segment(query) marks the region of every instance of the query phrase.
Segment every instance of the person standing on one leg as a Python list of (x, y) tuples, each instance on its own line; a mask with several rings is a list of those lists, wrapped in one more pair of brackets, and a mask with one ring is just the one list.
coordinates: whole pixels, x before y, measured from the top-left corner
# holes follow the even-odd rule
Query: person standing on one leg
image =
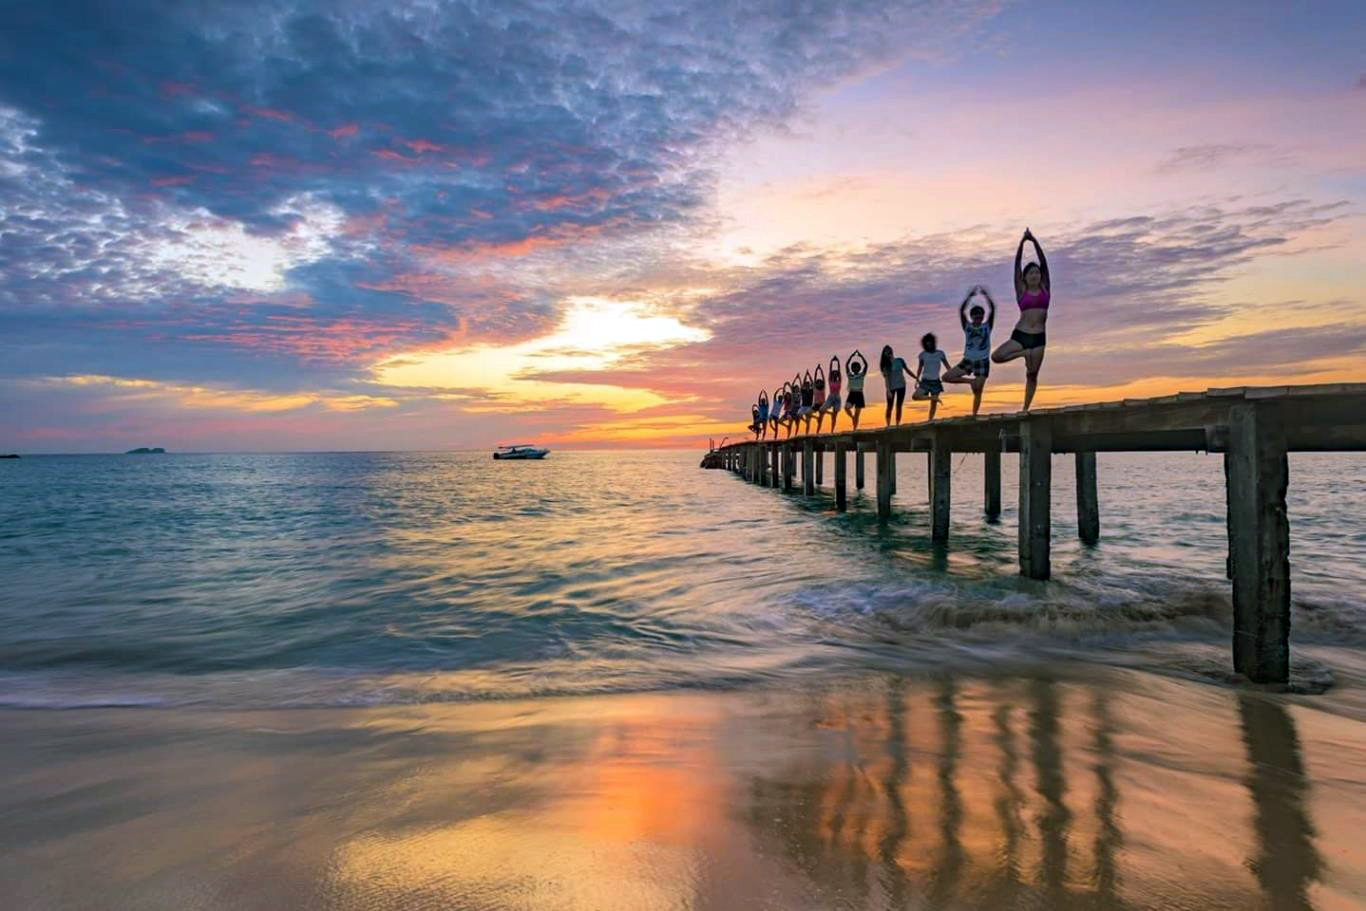
[[(1002, 363), (1022, 357), (1026, 360), (1026, 385), (1023, 410), (1028, 411), (1036, 391), (1039, 372), (1044, 359), (1046, 338), (1045, 329), (1051, 297), (1051, 285), (1046, 257), (1036, 238), (1026, 229), (1017, 248), (1014, 265), (1014, 280), (1020, 316), (1009, 340), (996, 349), (992, 356), (993, 362)], [(1033, 244), (1038, 260), (1021, 269), (1024, 246), (1026, 242)]]
[[(950, 383), (970, 383), (973, 396), (972, 416), (978, 416), (983, 390), (989, 374), (991, 345), (990, 340), (996, 309), (993, 300), (985, 287), (976, 284), (969, 292), (960, 306), (960, 320), (965, 337), (963, 358), (943, 376), (943, 381)], [(990, 311), (977, 304), (968, 309), (970, 301), (979, 292), (986, 301)]]
[(939, 377), (940, 368), (949, 368), (947, 359), (943, 352), (937, 348), (937, 337), (932, 333), (928, 333), (921, 338), (922, 348), (919, 358), (916, 388), (912, 396), (913, 400), (922, 401), (926, 399), (930, 400), (929, 420), (933, 421), (937, 410), (940, 396), (943, 391), (943, 384)]
[(851, 354), (846, 362), (846, 371), (849, 378), (849, 389), (845, 411), (851, 417), (853, 431), (857, 431), (861, 412), (865, 406), (864, 385), (869, 364), (865, 356), (857, 350)]
[(820, 433), (824, 412), (829, 411), (831, 416), (831, 432), (835, 432), (837, 419), (841, 406), (841, 396), (842, 380), (839, 361), (838, 357), (832, 357), (829, 366), (827, 394), (817, 414), (817, 433)]

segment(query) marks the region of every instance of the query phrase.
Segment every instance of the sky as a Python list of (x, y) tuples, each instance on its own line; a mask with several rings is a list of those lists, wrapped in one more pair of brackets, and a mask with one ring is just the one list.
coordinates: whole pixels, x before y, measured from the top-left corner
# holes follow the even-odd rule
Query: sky
[[(1358, 2), (1013, 3), (1006, 0), (762, 0), (499, 2), (312, 0), (5, 4), (0, 50), (0, 451), (97, 453), (153, 444), (177, 451), (471, 449), (531, 440), (557, 447), (687, 447), (742, 433), (757, 393), (851, 350), (913, 352), (929, 330), (954, 362), (962, 349), (956, 309), (969, 286), (986, 284), (1001, 306), (997, 342), (1014, 326), (1010, 265), (1021, 230), (1030, 226), (1048, 253), (1054, 294), (1037, 407), (1236, 385), (1366, 381), (1366, 7)], [(984, 409), (1017, 409), (1025, 376), (1018, 362), (993, 369)], [(970, 394), (950, 390), (940, 414), (968, 414)]]

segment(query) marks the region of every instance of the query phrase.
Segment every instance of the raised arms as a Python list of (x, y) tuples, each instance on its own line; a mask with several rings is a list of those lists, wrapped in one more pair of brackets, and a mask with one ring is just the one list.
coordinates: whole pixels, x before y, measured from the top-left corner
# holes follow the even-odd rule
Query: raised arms
[(866, 373), (868, 365), (868, 360), (857, 348), (849, 357), (846, 362), (846, 370), (852, 372), (851, 367), (857, 360), (861, 364), (859, 373)]
[(988, 290), (983, 286), (977, 286), (987, 303), (987, 313), (986, 322), (989, 327), (993, 327), (996, 313), (996, 306)]
[(1037, 239), (1030, 233), (1029, 238), (1033, 244), (1037, 255), (1041, 272), (1041, 283), (1043, 288), (1051, 294), (1050, 274), (1045, 254)]
[(963, 300), (960, 306), (960, 324), (965, 327), (968, 323), (968, 310), (971, 299), (978, 293), (980, 286), (974, 285), (969, 291)]
[(1022, 270), (1022, 265), (1023, 249), (1027, 239), (1032, 236), (1029, 230), (1026, 229), (1019, 242), (1015, 256), (1013, 274), (1014, 280), (1014, 284), (1017, 300), (1024, 294), (1025, 288)]
[(1050, 275), (1045, 255), (1037, 239), (1027, 227), (1017, 247), (1014, 263), (1014, 280), (1017, 299), (1023, 295), (1025, 290), (1022, 267), (1023, 248), (1026, 242), (1033, 244), (1036, 253), (1041, 274), (1041, 284), (1044, 290), (1051, 292)]

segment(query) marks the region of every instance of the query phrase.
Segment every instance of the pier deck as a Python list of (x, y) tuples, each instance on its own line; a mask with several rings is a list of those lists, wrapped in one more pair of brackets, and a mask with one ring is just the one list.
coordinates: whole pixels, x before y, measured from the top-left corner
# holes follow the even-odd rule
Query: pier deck
[[(1095, 544), (1100, 536), (1096, 452), (1203, 451), (1224, 454), (1229, 551), (1228, 572), (1234, 594), (1233, 664), (1236, 670), (1255, 682), (1280, 683), (1288, 681), (1290, 608), (1289, 529), (1285, 499), (1288, 482), (1288, 451), (1366, 451), (1366, 383), (1212, 389), (1203, 392), (980, 416), (729, 444), (706, 454), (702, 467), (728, 468), (759, 484), (792, 491), (799, 472), (803, 493), (812, 495), (822, 480), (822, 452), (833, 451), (835, 506), (844, 511), (847, 501), (847, 455), (855, 454), (856, 487), (864, 487), (864, 453), (874, 452), (878, 517), (884, 520), (891, 516), (896, 452), (930, 453), (932, 537), (945, 545), (949, 536), (951, 457), (955, 452), (984, 454), (983, 512), (988, 519), (1000, 514), (1000, 453), (1019, 452), (1019, 567), (1025, 577), (1044, 580), (1050, 577), (1051, 457), (1053, 453), (1075, 453), (1079, 533), (1084, 543)], [(881, 403), (864, 410), (865, 419), (880, 420)]]

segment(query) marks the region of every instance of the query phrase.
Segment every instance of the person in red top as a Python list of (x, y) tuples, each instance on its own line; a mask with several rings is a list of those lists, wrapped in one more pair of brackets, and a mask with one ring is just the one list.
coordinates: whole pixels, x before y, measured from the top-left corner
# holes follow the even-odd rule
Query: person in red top
[[(1046, 338), (1045, 331), (1051, 296), (1051, 284), (1046, 257), (1037, 240), (1027, 227), (1018, 245), (1014, 263), (1014, 280), (1020, 316), (1010, 338), (993, 352), (991, 359), (997, 363), (1004, 363), (1022, 357), (1026, 360), (1026, 383), (1023, 410), (1028, 411), (1036, 391), (1040, 369), (1044, 359)], [(1038, 260), (1021, 268), (1024, 246), (1026, 242), (1033, 244)]]

